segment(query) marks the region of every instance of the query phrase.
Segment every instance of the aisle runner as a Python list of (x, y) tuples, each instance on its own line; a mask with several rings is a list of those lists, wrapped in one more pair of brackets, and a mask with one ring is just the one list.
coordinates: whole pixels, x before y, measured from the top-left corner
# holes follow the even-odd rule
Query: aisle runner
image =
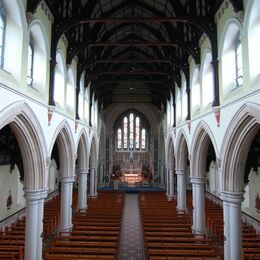
[(137, 194), (125, 194), (125, 203), (124, 207), (122, 224), (121, 231), (121, 235), (119, 253), (119, 260), (145, 260), (144, 247), (143, 234), (141, 222), (140, 217), (139, 207), (138, 196)]

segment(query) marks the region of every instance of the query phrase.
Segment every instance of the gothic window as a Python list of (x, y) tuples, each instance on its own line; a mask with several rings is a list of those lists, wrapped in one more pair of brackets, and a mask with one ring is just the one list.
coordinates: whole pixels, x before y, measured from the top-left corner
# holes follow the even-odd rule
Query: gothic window
[(128, 133), (128, 121), (127, 117), (124, 117), (124, 149), (128, 148), (127, 147), (127, 143), (128, 137), (127, 139)]
[(139, 135), (140, 131), (140, 121), (139, 117), (136, 117), (136, 121), (135, 136), (135, 145), (136, 149), (139, 149), (140, 147), (140, 133)]
[(117, 148), (120, 149), (122, 148), (122, 131), (119, 127), (117, 134), (117, 141), (118, 139), (117, 144)]
[(130, 117), (130, 130), (129, 134), (130, 148), (133, 149), (134, 143), (133, 145), (134, 141), (134, 116), (131, 112)]
[(146, 149), (146, 130), (144, 129), (142, 129), (141, 136), (142, 139), (141, 142), (142, 149)]
[(241, 37), (240, 32), (237, 36), (235, 44), (235, 54), (236, 72), (236, 82), (237, 86), (241, 86), (243, 83), (243, 76), (242, 72), (243, 68), (242, 57), (242, 50)]
[(34, 51), (32, 38), (30, 36), (30, 41), (28, 47), (28, 56), (27, 73), (27, 86), (32, 86), (33, 80), (33, 69), (34, 55)]
[(116, 149), (119, 150), (123, 149), (124, 150), (128, 151), (143, 150), (147, 149), (147, 144), (146, 146), (147, 138), (147, 122), (139, 116), (132, 112), (131, 112), (124, 114), (122, 118), (120, 116), (119, 120), (115, 129)]
[(2, 2), (0, 2), (0, 67), (3, 67), (4, 59), (4, 52), (5, 40), (6, 24), (6, 13), (4, 8)]

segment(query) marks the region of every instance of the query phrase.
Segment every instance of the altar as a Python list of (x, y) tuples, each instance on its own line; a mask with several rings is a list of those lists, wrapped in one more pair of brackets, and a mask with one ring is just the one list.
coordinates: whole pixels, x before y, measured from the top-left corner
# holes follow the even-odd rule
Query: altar
[(122, 176), (121, 177), (121, 181), (131, 183), (139, 182), (143, 179), (142, 176), (142, 163), (135, 160), (131, 160), (133, 161), (126, 161), (122, 162), (121, 167)]

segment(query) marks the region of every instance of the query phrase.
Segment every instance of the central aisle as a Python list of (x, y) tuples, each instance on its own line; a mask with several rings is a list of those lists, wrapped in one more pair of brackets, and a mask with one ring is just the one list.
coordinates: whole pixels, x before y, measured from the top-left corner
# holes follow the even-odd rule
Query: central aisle
[(144, 260), (145, 258), (144, 248), (143, 233), (140, 216), (138, 197), (138, 194), (125, 194), (125, 201), (123, 215), (120, 239), (119, 256), (119, 260)]

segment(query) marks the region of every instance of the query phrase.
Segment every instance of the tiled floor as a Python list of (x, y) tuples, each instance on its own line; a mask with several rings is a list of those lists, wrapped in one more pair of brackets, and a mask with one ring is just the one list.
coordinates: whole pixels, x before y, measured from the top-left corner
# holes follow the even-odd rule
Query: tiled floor
[(125, 194), (125, 202), (123, 216), (122, 225), (121, 230), (119, 256), (119, 260), (144, 260), (145, 258), (144, 247), (143, 234), (140, 216), (138, 197), (138, 194)]

